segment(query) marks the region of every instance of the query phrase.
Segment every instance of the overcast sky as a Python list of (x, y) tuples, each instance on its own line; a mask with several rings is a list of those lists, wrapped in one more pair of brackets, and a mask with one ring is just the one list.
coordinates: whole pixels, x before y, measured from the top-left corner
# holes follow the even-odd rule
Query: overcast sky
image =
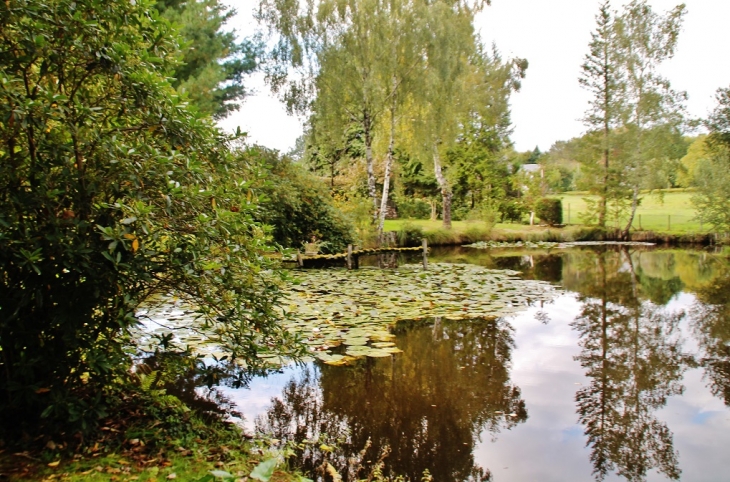
[[(565, 140), (581, 135), (586, 129), (580, 121), (590, 96), (578, 85), (580, 66), (587, 51), (600, 0), (492, 0), (492, 5), (477, 19), (476, 26), (486, 44), (494, 43), (505, 58), (516, 57), (527, 58), (529, 66), (522, 90), (512, 96), (513, 141), (517, 150), (530, 150), (537, 146), (544, 152), (557, 140)], [(730, 86), (730, 36), (726, 32), (730, 11), (730, 0), (686, 0), (687, 13), (675, 56), (662, 69), (674, 89), (686, 91), (689, 95), (688, 110), (693, 117), (704, 117), (714, 105), (714, 93), (720, 87)], [(248, 84), (257, 93), (247, 99), (241, 110), (220, 123), (223, 128), (235, 130), (237, 126), (249, 133), (251, 141), (284, 151), (291, 149), (302, 130), (300, 119), (287, 116), (279, 102), (270, 95), (259, 75), (248, 80)], [(223, 0), (239, 12), (231, 25), (242, 35), (249, 34), (255, 26), (250, 14), (258, 0)], [(665, 12), (679, 3), (671, 0), (649, 0), (655, 11)], [(622, 3), (616, 0), (613, 5), (618, 8)]]

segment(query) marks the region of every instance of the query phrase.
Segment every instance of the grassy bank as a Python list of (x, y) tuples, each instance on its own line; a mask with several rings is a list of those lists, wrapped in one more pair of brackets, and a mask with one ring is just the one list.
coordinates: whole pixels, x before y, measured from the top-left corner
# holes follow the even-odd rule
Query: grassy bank
[[(602, 233), (591, 226), (582, 223), (588, 210), (586, 200), (591, 198), (587, 193), (571, 192), (556, 196), (562, 200), (564, 227), (531, 226), (515, 223), (499, 223), (491, 228), (483, 222), (475, 221), (453, 221), (451, 230), (442, 229), (442, 221), (420, 220), (386, 220), (385, 231), (399, 231), (402, 237), (417, 238), (419, 229), (432, 245), (452, 245), (491, 240), (498, 241), (581, 241), (614, 239), (617, 227), (624, 229), (628, 219), (609, 218), (607, 233)], [(632, 225), (631, 240), (666, 243), (699, 243), (706, 244), (714, 241), (710, 226), (701, 223), (697, 218), (697, 213), (691, 201), (694, 192), (685, 190), (666, 190), (658, 192), (644, 194)]]

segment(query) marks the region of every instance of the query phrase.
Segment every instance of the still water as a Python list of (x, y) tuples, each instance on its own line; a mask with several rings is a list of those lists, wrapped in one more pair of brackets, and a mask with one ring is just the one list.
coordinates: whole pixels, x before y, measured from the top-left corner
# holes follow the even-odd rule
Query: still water
[(643, 480), (730, 481), (730, 265), (725, 257), (705, 251), (669, 250), (611, 246), (544, 251), (484, 251), (459, 248), (434, 252), (431, 260), (468, 263), (521, 271), (526, 278), (548, 281), (562, 289), (554, 301), (496, 320), (451, 322), (439, 319), (397, 325), (394, 330), (401, 353), (385, 358), (367, 358), (345, 367), (311, 363), (252, 380), (248, 389), (220, 387), (216, 390), (236, 407), (248, 432), (263, 433), (282, 442), (300, 443), (296, 464), (306, 467), (312, 479), (328, 480), (318, 468), (327, 460), (347, 479), (364, 478), (381, 459), (385, 474), (401, 474), (413, 481), (421, 480), (426, 468), (436, 481), (538, 481)]

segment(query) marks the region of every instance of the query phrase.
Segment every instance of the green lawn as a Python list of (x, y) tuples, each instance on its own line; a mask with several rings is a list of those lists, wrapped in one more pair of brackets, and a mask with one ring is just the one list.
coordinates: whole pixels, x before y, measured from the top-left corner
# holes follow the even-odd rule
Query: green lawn
[[(680, 234), (707, 232), (711, 231), (711, 227), (700, 223), (696, 218), (696, 211), (691, 202), (694, 192), (683, 190), (664, 190), (659, 193), (643, 194), (633, 225), (634, 230), (649, 230), (657, 232)], [(585, 198), (591, 197), (584, 193), (566, 193), (556, 196), (562, 199), (563, 207), (563, 222), (567, 224), (582, 224), (581, 215), (585, 213), (586, 207)], [(620, 219), (620, 227), (625, 227), (628, 218)], [(616, 226), (616, 219), (609, 217), (610, 226)]]
[[(633, 224), (633, 229), (678, 235), (685, 234), (711, 232), (711, 226), (701, 224), (696, 218), (696, 211), (691, 201), (694, 192), (679, 189), (662, 191), (659, 193), (643, 193)], [(570, 229), (575, 229), (583, 223), (581, 217), (586, 211), (586, 198), (591, 198), (587, 193), (572, 192), (558, 195), (563, 204), (563, 222), (570, 227), (562, 228), (563, 232)], [(521, 234), (523, 238), (538, 237), (546, 231), (546, 227), (532, 226), (521, 224), (498, 223), (492, 232), (498, 237), (509, 237)], [(420, 226), (427, 234), (441, 230), (442, 220), (385, 220), (385, 231), (398, 230), (406, 222)], [(482, 223), (470, 221), (453, 221), (453, 234), (460, 235), (484, 225)], [(616, 218), (609, 217), (609, 226), (616, 227)], [(620, 228), (624, 227), (627, 221), (626, 217), (620, 219)]]

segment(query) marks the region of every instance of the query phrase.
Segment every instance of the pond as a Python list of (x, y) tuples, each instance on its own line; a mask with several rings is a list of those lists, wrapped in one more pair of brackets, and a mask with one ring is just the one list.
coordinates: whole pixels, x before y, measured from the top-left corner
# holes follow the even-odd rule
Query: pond
[(428, 473), (437, 481), (472, 481), (659, 480), (718, 481), (730, 478), (730, 303), (730, 265), (724, 256), (706, 251), (652, 249), (635, 246), (606, 246), (586, 248), (527, 250), (434, 249), (430, 261), (520, 271), (522, 279), (548, 282), (555, 291), (524, 303), (516, 302), (499, 315), (457, 319), (449, 315), (414, 317), (416, 321), (399, 319), (393, 322), (391, 354), (357, 358), (342, 366), (322, 362), (340, 351), (299, 366), (292, 366), (250, 381), (248, 388), (216, 387), (213, 392), (236, 408), (247, 431), (268, 436), (279, 446), (293, 449), (296, 465), (303, 466), (314, 480), (332, 480), (324, 475), (323, 464), (330, 463), (347, 481), (366, 477), (377, 469), (419, 482)]

